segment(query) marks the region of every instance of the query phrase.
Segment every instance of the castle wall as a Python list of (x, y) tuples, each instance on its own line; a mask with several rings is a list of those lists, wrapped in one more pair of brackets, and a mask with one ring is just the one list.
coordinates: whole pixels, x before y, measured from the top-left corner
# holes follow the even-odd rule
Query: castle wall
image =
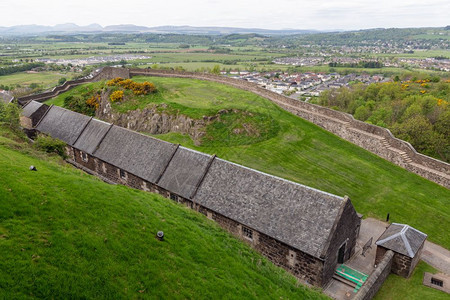
[(394, 256), (394, 252), (390, 250), (389, 251), (383, 252), (383, 256), (380, 256), (379, 261), (375, 269), (369, 276), (354, 298), (354, 300), (368, 300), (372, 299), (381, 287), (384, 282), (390, 273)]

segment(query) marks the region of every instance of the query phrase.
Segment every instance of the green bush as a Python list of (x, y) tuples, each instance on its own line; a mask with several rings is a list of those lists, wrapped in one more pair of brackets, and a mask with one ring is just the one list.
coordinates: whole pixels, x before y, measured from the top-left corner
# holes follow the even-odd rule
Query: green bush
[(4, 104), (6, 103), (0, 102), (0, 125), (5, 125), (9, 127), (10, 129), (17, 130), (20, 128), (20, 110), (18, 106), (14, 103)]
[(58, 139), (53, 138), (49, 136), (43, 135), (42, 134), (37, 137), (33, 146), (40, 150), (49, 153), (55, 153), (62, 157), (64, 159), (68, 158), (67, 157), (65, 150), (65, 146), (66, 144), (62, 141)]

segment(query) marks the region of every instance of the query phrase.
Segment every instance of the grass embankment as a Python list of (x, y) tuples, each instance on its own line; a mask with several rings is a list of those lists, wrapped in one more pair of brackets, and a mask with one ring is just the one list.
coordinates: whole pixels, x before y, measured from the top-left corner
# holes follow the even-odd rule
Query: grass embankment
[[(342, 196), (349, 195), (357, 211), (364, 215), (384, 219), (389, 212), (391, 222), (406, 223), (428, 234), (430, 240), (450, 249), (450, 237), (447, 231), (450, 226), (450, 190), (436, 184), (405, 170), (310, 123), (281, 109), (269, 101), (254, 94), (217, 83), (190, 79), (143, 77), (133, 77), (135, 81), (151, 81), (158, 87), (159, 93), (142, 97), (114, 106), (116, 110), (123, 112), (155, 104), (165, 103), (179, 113), (195, 117), (217, 113), (221, 109), (237, 109), (265, 117), (272, 133), (259, 142), (251, 143), (251, 137), (243, 135), (234, 135), (232, 130), (212, 130), (210, 135), (215, 139), (205, 141), (201, 146), (195, 146), (190, 136), (173, 133), (156, 136), (159, 138), (176, 143), (204, 152), (217, 155), (222, 158), (259, 170)], [(88, 84), (68, 92), (73, 93), (91, 88)], [(61, 105), (66, 92), (52, 102)]]
[[(124, 187), (105, 184), (97, 179), (34, 150), (5, 130), (0, 129), (0, 257), (0, 299), (48, 298), (127, 299), (133, 298), (178, 299), (194, 298), (255, 299), (315, 299), (326, 298), (323, 294), (299, 285), (294, 278), (281, 269), (276, 267), (202, 215), (157, 195)], [(154, 238), (159, 229), (165, 232), (165, 240), (161, 242)], [(28, 169), (31, 164), (37, 167), (37, 173)]]
[(406, 279), (394, 274), (390, 274), (379, 291), (374, 298), (376, 300), (395, 300), (399, 299), (418, 300), (428, 299), (439, 300), (449, 299), (448, 294), (438, 290), (422, 285), (424, 273), (427, 272), (434, 274), (438, 272), (435, 269), (422, 261), (420, 261), (410, 278)]

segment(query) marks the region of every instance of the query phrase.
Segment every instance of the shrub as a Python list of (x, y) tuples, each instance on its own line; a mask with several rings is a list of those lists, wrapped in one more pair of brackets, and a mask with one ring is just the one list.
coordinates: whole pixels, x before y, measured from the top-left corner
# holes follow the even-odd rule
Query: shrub
[(123, 100), (123, 95), (124, 95), (123, 91), (117, 90), (119, 91), (114, 91), (110, 96), (111, 103), (112, 102), (119, 102)]
[(68, 158), (67, 157), (65, 150), (65, 146), (66, 144), (62, 141), (58, 139), (52, 138), (52, 137), (40, 134), (36, 139), (34, 145), (38, 150), (44, 151), (48, 153), (55, 153), (62, 157), (64, 159)]
[(107, 81), (106, 85), (111, 86), (119, 86), (127, 90), (132, 90), (135, 95), (147, 95), (147, 94), (156, 92), (156, 88), (154, 84), (146, 81), (142, 83), (135, 82), (130, 79), (123, 79), (119, 77), (118, 77), (111, 80)]
[(101, 96), (99, 95), (94, 95), (92, 96), (86, 100), (86, 104), (91, 107), (96, 109), (97, 110), (100, 104), (101, 100)]
[(20, 128), (20, 110), (18, 106), (14, 103), (10, 103), (6, 104), (0, 101), (0, 125), (5, 125), (9, 127), (10, 129), (17, 130)]

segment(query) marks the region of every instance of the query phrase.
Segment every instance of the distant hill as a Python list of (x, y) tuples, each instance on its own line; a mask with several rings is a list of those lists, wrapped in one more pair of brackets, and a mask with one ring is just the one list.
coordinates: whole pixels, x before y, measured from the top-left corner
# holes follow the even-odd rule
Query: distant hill
[(126, 24), (112, 25), (104, 27), (98, 24), (93, 24), (86, 26), (80, 26), (73, 23), (67, 23), (53, 26), (31, 25), (22, 25), (7, 27), (0, 27), (0, 35), (41, 35), (59, 33), (67, 33), (65, 34), (80, 33), (122, 32), (129, 33), (158, 33), (165, 34), (169, 33), (182, 34), (200, 34), (217, 35), (241, 33), (254, 33), (268, 35), (284, 35), (301, 34), (316, 33), (321, 32), (316, 30), (294, 29), (272, 30), (268, 29), (252, 28), (217, 27), (204, 27), (182, 26), (165, 26), (151, 27), (139, 26), (131, 24)]

